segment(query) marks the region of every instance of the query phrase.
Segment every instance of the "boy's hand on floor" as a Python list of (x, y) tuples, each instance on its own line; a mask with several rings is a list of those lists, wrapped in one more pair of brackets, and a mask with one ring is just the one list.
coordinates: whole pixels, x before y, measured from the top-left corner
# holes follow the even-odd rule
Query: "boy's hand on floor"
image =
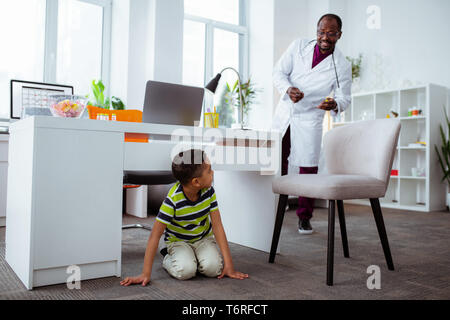
[(235, 271), (233, 267), (227, 267), (225, 266), (220, 276), (218, 276), (218, 279), (222, 279), (223, 277), (227, 276), (233, 279), (241, 279), (241, 280), (249, 277), (248, 274), (240, 273), (242, 272)]
[(150, 277), (149, 276), (141, 275), (140, 276), (134, 277), (128, 277), (124, 279), (124, 280), (120, 282), (120, 285), (125, 286), (133, 285), (134, 284), (142, 284), (142, 286), (146, 286), (150, 281)]

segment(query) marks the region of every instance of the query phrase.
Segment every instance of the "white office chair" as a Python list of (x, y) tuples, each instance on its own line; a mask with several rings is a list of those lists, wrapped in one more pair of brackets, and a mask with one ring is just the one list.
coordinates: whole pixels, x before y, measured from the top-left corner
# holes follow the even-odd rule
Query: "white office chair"
[(399, 120), (387, 119), (380, 120), (364, 121), (350, 124), (331, 130), (324, 138), (324, 151), (327, 174), (295, 175), (283, 176), (274, 180), (273, 185), (273, 192), (280, 195), (270, 254), (269, 263), (274, 262), (286, 206), (288, 195), (307, 197), (311, 198), (329, 200), (327, 271), (327, 285), (333, 285), (334, 241), (335, 211), (335, 200), (337, 202), (344, 256), (348, 258), (349, 254), (345, 222), (343, 200), (354, 199), (370, 199), (372, 209), (389, 271), (394, 269), (393, 263), (379, 201), (385, 195), (388, 185), (392, 166), (401, 126)]

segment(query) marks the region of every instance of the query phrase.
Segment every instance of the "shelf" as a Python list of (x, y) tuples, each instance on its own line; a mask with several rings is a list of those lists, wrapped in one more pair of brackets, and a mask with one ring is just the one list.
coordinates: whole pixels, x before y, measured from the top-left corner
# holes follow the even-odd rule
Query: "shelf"
[(406, 176), (390, 176), (391, 178), (395, 179), (399, 179), (416, 180), (426, 180), (426, 177), (422, 177)]
[(401, 176), (398, 178), (402, 179), (415, 180), (426, 180), (426, 177), (422, 177), (408, 176)]
[[(397, 202), (384, 201), (380, 198), (380, 206), (383, 208), (397, 209), (401, 210), (418, 211), (428, 212), (428, 210), (426, 206), (421, 204), (411, 205), (401, 205)], [(370, 201), (366, 200), (346, 200), (345, 202), (350, 204), (359, 205), (370, 206)]]
[(423, 85), (409, 86), (411, 87), (393, 89), (389, 89), (372, 91), (363, 91), (353, 94), (354, 98), (355, 97), (370, 95), (379, 94), (383, 94), (387, 93), (404, 91), (415, 90), (425, 89), (427, 88), (427, 84), (421, 84)]
[(425, 147), (410, 147), (404, 146), (401, 146), (397, 147), (397, 149), (402, 150), (414, 150), (425, 151), (428, 149)]
[[(368, 92), (359, 92), (352, 95), (351, 114), (350, 120), (346, 115), (335, 127), (343, 126), (346, 121), (352, 122), (361, 121), (363, 117), (368, 118), (383, 119), (393, 110), (400, 115), (396, 118), (391, 115), (390, 119), (400, 121), (402, 125), (391, 168), (398, 170), (398, 175), (391, 177), (384, 199), (379, 199), (384, 207), (403, 209), (411, 211), (425, 211), (441, 209), (445, 209), (446, 199), (446, 190), (441, 181), (441, 172), (434, 168), (438, 162), (437, 155), (434, 151), (434, 145), (441, 146), (441, 138), (439, 134), (439, 125), (445, 125), (445, 119), (442, 113), (442, 106), (448, 106), (448, 88), (432, 84), (426, 84), (409, 87), (387, 90), (380, 90)], [(407, 116), (410, 109), (415, 107), (423, 111), (418, 116)], [(419, 168), (426, 173), (426, 177), (412, 176), (415, 168)], [(354, 201), (358, 203), (367, 205), (369, 201)], [(424, 146), (416, 143), (420, 141), (427, 144)], [(400, 202), (391, 202), (396, 199)], [(426, 203), (421, 205), (416, 203)]]
[(426, 119), (426, 116), (410, 116), (406, 117), (401, 117), (395, 118), (393, 119), (406, 120), (415, 120)]

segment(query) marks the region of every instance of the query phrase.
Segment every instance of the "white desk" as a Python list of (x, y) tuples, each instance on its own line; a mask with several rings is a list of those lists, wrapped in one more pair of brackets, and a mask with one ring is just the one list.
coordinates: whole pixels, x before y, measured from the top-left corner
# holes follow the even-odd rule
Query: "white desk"
[(0, 227), (4, 227), (6, 224), (6, 202), (7, 182), (8, 160), (8, 146), (9, 134), (0, 134)]
[[(27, 288), (67, 282), (69, 276), (66, 272), (68, 266), (77, 265), (81, 270), (81, 280), (111, 276), (121, 277), (122, 178), (124, 170), (171, 170), (171, 153), (177, 144), (174, 138), (185, 140), (194, 133), (200, 137), (196, 143), (214, 154), (211, 158), (215, 172), (215, 187), (224, 225), (229, 241), (268, 252), (270, 248), (278, 197), (272, 193), (271, 181), (279, 175), (280, 139), (279, 134), (257, 136), (269, 144), (255, 149), (254, 144), (234, 146), (246, 140), (225, 140), (219, 136), (211, 139), (211, 133), (256, 136), (256, 132), (199, 128), (138, 123), (111, 122), (83, 119), (65, 119), (49, 117), (31, 117), (12, 124), (10, 128), (6, 232), (6, 260)], [(124, 143), (124, 132), (149, 133), (151, 143)], [(263, 165), (253, 162), (250, 152), (268, 152), (272, 161)], [(225, 154), (236, 153), (227, 163), (222, 163), (217, 155), (221, 152)], [(243, 154), (247, 155), (244, 160), (238, 157)]]

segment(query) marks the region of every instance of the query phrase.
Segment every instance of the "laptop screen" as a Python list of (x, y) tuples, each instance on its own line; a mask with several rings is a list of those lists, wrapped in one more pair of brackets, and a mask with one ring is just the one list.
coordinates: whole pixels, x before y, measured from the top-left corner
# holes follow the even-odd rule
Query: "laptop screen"
[(143, 111), (143, 123), (149, 123), (190, 126), (194, 126), (194, 122), (200, 122), (201, 114), (203, 104), (204, 88), (180, 85), (176, 84), (153, 81), (148, 81), (146, 87), (145, 99)]

